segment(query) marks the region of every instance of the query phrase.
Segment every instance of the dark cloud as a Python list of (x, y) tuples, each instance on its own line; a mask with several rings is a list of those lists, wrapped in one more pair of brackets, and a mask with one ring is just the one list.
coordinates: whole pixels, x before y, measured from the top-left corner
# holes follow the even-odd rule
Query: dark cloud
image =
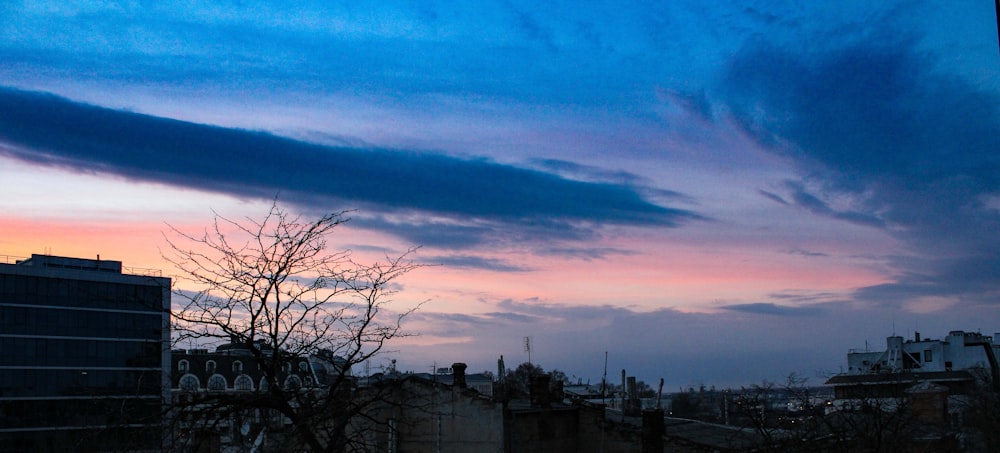
[(852, 211), (839, 211), (832, 208), (825, 202), (815, 195), (811, 193), (799, 184), (788, 183), (792, 191), (791, 196), (795, 205), (816, 214), (861, 225), (876, 227), (884, 227), (884, 222), (875, 215), (862, 212)]
[(638, 252), (619, 248), (605, 247), (554, 247), (550, 248), (542, 248), (535, 251), (540, 254), (564, 257), (585, 260), (583, 261), (601, 260), (605, 259), (612, 255), (625, 256), (629, 256), (638, 254)]
[(747, 313), (768, 315), (781, 316), (812, 316), (824, 314), (823, 310), (816, 307), (808, 306), (784, 306), (771, 303), (748, 303), (746, 304), (738, 304), (722, 306), (721, 308), (727, 310)]
[(672, 105), (684, 112), (701, 121), (706, 122), (712, 122), (714, 119), (713, 107), (704, 90), (692, 93), (668, 89), (662, 89), (657, 92)]
[(787, 304), (791, 303), (799, 305), (828, 306), (832, 307), (849, 303), (846, 299), (847, 294), (838, 292), (817, 292), (809, 290), (785, 290), (785, 291), (768, 294), (767, 298), (783, 301)]
[(528, 162), (543, 171), (550, 172), (569, 179), (591, 182), (617, 184), (636, 188), (650, 198), (670, 200), (694, 204), (695, 200), (691, 197), (680, 192), (663, 189), (652, 188), (650, 183), (644, 178), (633, 173), (620, 170), (613, 170), (556, 159), (532, 159)]
[(790, 203), (780, 196), (772, 192), (763, 190), (758, 190), (758, 193), (767, 198), (780, 204), (785, 205), (789, 205)]
[[(3, 154), (26, 161), (82, 171), (115, 174), (129, 178), (252, 197), (272, 197), (279, 192), (283, 199), (312, 205), (335, 202), (378, 212), (430, 213), (461, 220), (454, 228), (461, 230), (452, 243), (457, 247), (475, 244), (479, 235), (525, 229), (551, 231), (555, 234), (577, 233), (601, 224), (674, 226), (699, 217), (690, 211), (659, 206), (648, 201), (631, 185), (571, 180), (550, 173), (500, 164), (484, 159), (464, 159), (426, 152), (320, 145), (277, 136), (264, 132), (214, 127), (76, 103), (52, 95), (0, 88), (0, 141)], [(369, 219), (359, 222), (377, 228), (403, 227), (404, 222)], [(431, 237), (429, 242), (449, 241)], [(419, 236), (411, 230), (403, 236)]]
[(458, 250), (477, 247), (484, 244), (487, 239), (494, 236), (498, 233), (499, 225), (489, 222), (452, 219), (445, 221), (427, 220), (414, 215), (396, 219), (378, 215), (367, 215), (360, 211), (351, 219), (354, 224), (362, 228), (383, 231), (404, 238), (412, 243), (431, 247)]
[(847, 45), (828, 51), (805, 52), (766, 45), (751, 45), (732, 60), (723, 93), (732, 119), (761, 144), (792, 159), (803, 172), (803, 181), (787, 184), (788, 195), (760, 192), (780, 204), (790, 200), (794, 205), (822, 216), (885, 229), (908, 247), (909, 256), (889, 257), (897, 273), (893, 282), (857, 291), (857, 298), (894, 304), (925, 295), (995, 302), (1000, 294), (1000, 212), (994, 204), (1000, 192), (1000, 94), (981, 89), (960, 78), (942, 73), (934, 55), (916, 50), (915, 39), (884, 37), (877, 44)]
[(492, 312), (485, 315), (491, 318), (510, 322), (523, 323), (539, 322), (539, 318), (534, 316), (517, 313), (507, 312)]
[(471, 255), (451, 255), (449, 256), (435, 256), (423, 258), (420, 261), (431, 264), (437, 264), (448, 267), (469, 268), (486, 270), (500, 272), (524, 272), (532, 270), (526, 267), (514, 265), (504, 260), (493, 258), (489, 258)]
[(800, 249), (796, 248), (797, 249), (790, 249), (785, 252), (794, 255), (809, 257), (825, 257), (829, 256), (827, 253), (817, 252)]
[(595, 181), (612, 182), (621, 184), (636, 185), (641, 181), (641, 178), (633, 173), (618, 170), (618, 171), (611, 170), (558, 159), (549, 159), (531, 159), (529, 162), (544, 171), (555, 173), (568, 178), (587, 181)]

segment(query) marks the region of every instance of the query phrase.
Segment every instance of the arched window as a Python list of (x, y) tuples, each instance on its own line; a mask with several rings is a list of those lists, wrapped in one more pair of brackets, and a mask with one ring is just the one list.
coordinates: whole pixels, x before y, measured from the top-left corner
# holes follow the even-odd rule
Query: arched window
[(307, 376), (304, 381), (306, 387), (313, 387), (314, 385), (314, 381), (312, 377), (311, 376)]
[(189, 372), (190, 366), (189, 361), (185, 359), (183, 359), (178, 362), (178, 372), (184, 374)]
[(244, 374), (240, 374), (234, 381), (234, 389), (240, 391), (253, 391), (253, 382), (251, 378)]
[(243, 364), (241, 361), (237, 360), (232, 363), (232, 371), (235, 373), (242, 373), (243, 371)]
[(213, 360), (208, 360), (206, 363), (206, 372), (211, 375), (215, 373), (216, 369), (216, 362)]
[(264, 392), (268, 391), (269, 387), (268, 382), (266, 377), (262, 377), (260, 380), (259, 387), (260, 391)]
[(190, 392), (194, 392), (199, 390), (200, 386), (200, 382), (198, 378), (191, 374), (186, 374), (180, 379), (179, 386), (182, 391)]
[(290, 390), (294, 390), (298, 389), (302, 387), (302, 381), (298, 376), (294, 375), (290, 375), (285, 379), (284, 383), (284, 387)]
[(301, 361), (299, 364), (299, 370), (302, 372), (307, 372), (309, 368), (308, 364), (309, 363), (305, 361)]
[(209, 391), (225, 391), (227, 387), (227, 382), (224, 376), (218, 374), (214, 374), (209, 378), (207, 387)]

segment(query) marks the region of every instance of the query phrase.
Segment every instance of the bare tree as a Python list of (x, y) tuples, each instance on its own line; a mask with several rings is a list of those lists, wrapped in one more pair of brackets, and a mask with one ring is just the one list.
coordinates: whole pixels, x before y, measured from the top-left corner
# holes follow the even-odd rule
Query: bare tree
[[(257, 419), (259, 428), (241, 433), (250, 442), (260, 439), (259, 431), (268, 431), (271, 440), (281, 439), (283, 447), (320, 452), (352, 450), (351, 420), (362, 415), (378, 396), (357, 397), (350, 369), (383, 353), (389, 341), (408, 335), (400, 329), (402, 320), (420, 305), (393, 311), (387, 306), (398, 289), (397, 280), (419, 266), (408, 259), (415, 249), (374, 264), (361, 264), (353, 260), (349, 250), (330, 251), (325, 238), (347, 220), (345, 212), (330, 213), (311, 221), (292, 215), (274, 203), (263, 219), (232, 220), (217, 214), (211, 227), (199, 234), (189, 234), (169, 226), (175, 238), (167, 238), (168, 247), (164, 255), (181, 273), (175, 279), (187, 284), (175, 292), (175, 299), (184, 301), (173, 311), (175, 340), (203, 344), (229, 342), (230, 347), (250, 356), (262, 380), (250, 391), (195, 392), (176, 398), (174, 415), (189, 427), (199, 423), (206, 429), (218, 428), (226, 420)], [(319, 360), (327, 363), (316, 382), (288, 382), (296, 367)], [(307, 372), (317, 375), (311, 364)]]

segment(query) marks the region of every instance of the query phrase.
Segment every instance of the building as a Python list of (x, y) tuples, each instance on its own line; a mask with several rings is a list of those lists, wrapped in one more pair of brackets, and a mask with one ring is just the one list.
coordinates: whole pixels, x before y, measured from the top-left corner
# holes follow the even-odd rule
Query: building
[(866, 351), (850, 350), (847, 356), (848, 371), (830, 378), (826, 384), (834, 386), (836, 400), (867, 398), (898, 398), (904, 396), (906, 389), (918, 383), (932, 383), (948, 389), (949, 395), (963, 395), (969, 392), (978, 379), (987, 381), (996, 390), (1000, 390), (1000, 371), (997, 360), (1000, 355), (1000, 333), (992, 337), (978, 333), (955, 330), (942, 339), (921, 338), (918, 332), (911, 341), (899, 336), (891, 336), (886, 338), (886, 349), (881, 351)]
[[(183, 450), (197, 447), (199, 451), (240, 451), (256, 448), (278, 448), (283, 440), (282, 433), (291, 430), (291, 421), (273, 411), (266, 410), (268, 380), (265, 370), (249, 346), (234, 341), (217, 347), (213, 352), (206, 349), (173, 349), (171, 356), (173, 409), (176, 415), (171, 426), (172, 447)], [(351, 378), (351, 371), (344, 359), (327, 350), (321, 350), (307, 357), (285, 356), (276, 381), (287, 391), (295, 390), (303, 394), (323, 395), (328, 390), (330, 383), (339, 377)], [(258, 341), (253, 345), (268, 361), (272, 356), (270, 347), (264, 341)]]
[[(389, 452), (518, 452), (575, 453), (663, 451), (663, 411), (655, 411), (653, 429), (647, 429), (642, 417), (622, 417), (621, 412), (615, 415), (603, 406), (586, 403), (569, 403), (565, 401), (561, 385), (551, 385), (549, 374), (531, 376), (527, 396), (507, 399), (510, 392), (500, 389), (492, 397), (472, 387), (464, 363), (455, 363), (449, 368), (436, 370), (434, 375), (389, 373), (370, 380), (359, 391), (358, 395), (365, 399), (370, 394), (379, 396), (378, 402), (357, 417), (356, 423), (352, 424), (354, 438), (361, 440), (358, 451)], [(644, 447), (645, 440), (653, 440), (653, 448)]]
[[(466, 374), (463, 367), (459, 374), (464, 376), (464, 387), (473, 390), (486, 397), (493, 398), (493, 378), (483, 373), (474, 373)], [(455, 385), (454, 379), (456, 375), (456, 370), (452, 367), (440, 367), (436, 368), (435, 373), (414, 373), (410, 376), (417, 378), (449, 385)]]
[[(972, 426), (957, 430), (962, 420), (978, 420), (985, 414), (977, 401), (994, 401), (988, 396), (1000, 390), (1000, 373), (997, 362), (1000, 334), (992, 337), (973, 332), (955, 330), (942, 339), (921, 338), (918, 332), (911, 341), (895, 335), (888, 337), (884, 351), (849, 351), (848, 356), (848, 372), (831, 377), (825, 384), (834, 386), (835, 397), (828, 407), (827, 414), (841, 413), (841, 425), (858, 448), (895, 442), (896, 446), (887, 448), (914, 451), (955, 451), (963, 442), (969, 451), (986, 451), (983, 432), (995, 432), (995, 427)], [(855, 426), (880, 426), (889, 430), (879, 431), (847, 429)], [(872, 436), (871, 432), (880, 432), (880, 436)]]
[(11, 264), (0, 264), (0, 451), (11, 452), (154, 450), (161, 448), (163, 437), (162, 423), (163, 403), (169, 400), (170, 280), (148, 270), (123, 273), (121, 261), (34, 255)]

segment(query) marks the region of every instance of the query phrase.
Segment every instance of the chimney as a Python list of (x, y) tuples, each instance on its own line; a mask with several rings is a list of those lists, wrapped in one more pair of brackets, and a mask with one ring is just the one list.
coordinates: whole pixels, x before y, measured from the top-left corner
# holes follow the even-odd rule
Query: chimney
[(642, 410), (642, 426), (641, 431), (642, 447), (641, 451), (644, 453), (649, 453), (653, 452), (662, 453), (664, 449), (663, 443), (663, 437), (665, 433), (664, 413), (662, 409)]
[(631, 416), (639, 415), (641, 411), (641, 403), (637, 391), (636, 377), (630, 375), (627, 379), (626, 391), (628, 395), (627, 401), (623, 409), (624, 412)]
[(914, 332), (915, 342), (920, 342), (921, 340), (920, 333), (916, 331)]
[(465, 363), (452, 363), (453, 379), (453, 386), (463, 389), (467, 388), (466, 376), (466, 372), (467, 366)]
[(540, 406), (544, 408), (548, 408), (551, 407), (552, 396), (550, 390), (551, 375), (545, 374), (541, 374), (539, 375), (534, 375), (530, 377), (529, 393), (532, 406)]

